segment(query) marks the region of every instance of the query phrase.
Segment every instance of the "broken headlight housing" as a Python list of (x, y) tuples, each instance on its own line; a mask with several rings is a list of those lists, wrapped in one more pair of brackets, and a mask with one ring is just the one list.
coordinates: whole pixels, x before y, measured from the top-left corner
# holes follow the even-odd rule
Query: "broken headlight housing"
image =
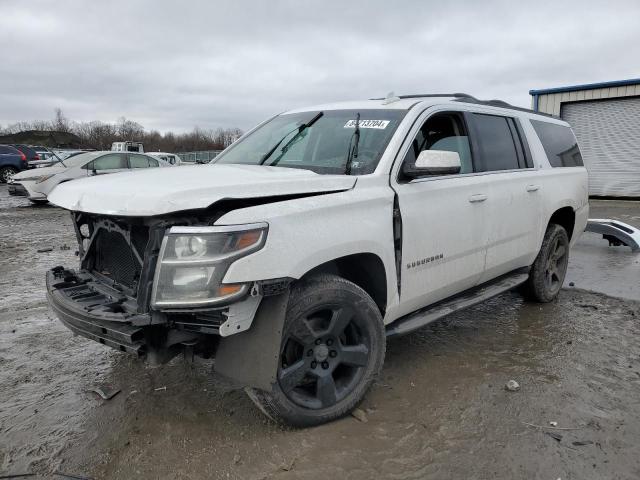
[(250, 284), (223, 284), (222, 281), (229, 267), (233, 262), (262, 248), (265, 244), (268, 227), (266, 223), (243, 225), (194, 227), (190, 226), (171, 227), (162, 242), (155, 273), (151, 302), (152, 307), (159, 309), (176, 309), (214, 306), (227, 303), (246, 294)]

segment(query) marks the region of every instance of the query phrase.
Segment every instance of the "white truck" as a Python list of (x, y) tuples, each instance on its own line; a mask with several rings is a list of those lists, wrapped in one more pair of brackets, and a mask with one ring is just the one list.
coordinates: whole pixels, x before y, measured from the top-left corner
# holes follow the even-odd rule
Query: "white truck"
[(414, 95), (323, 105), (286, 112), (263, 122), (218, 156), (215, 163), (195, 169), (160, 169), (90, 178), (61, 184), (48, 199), (71, 212), (79, 244), (80, 268), (56, 267), (47, 273), (48, 300), (62, 322), (74, 332), (117, 349), (162, 362), (181, 352), (215, 359), (215, 370), (246, 386), (251, 398), (269, 417), (294, 426), (317, 425), (347, 414), (359, 403), (383, 366), (386, 338), (411, 332), (446, 315), (517, 287), (531, 300), (548, 303), (559, 294), (566, 271), (570, 247), (585, 228), (588, 215), (587, 175), (574, 134), (566, 122), (496, 101), (482, 101), (463, 94)]
[(162, 152), (147, 152), (147, 154), (164, 161), (171, 165), (176, 166), (184, 165), (185, 164), (178, 155), (174, 153)]
[(113, 142), (112, 144), (111, 151), (120, 152), (131, 152), (144, 153), (143, 142), (126, 141), (124, 142)]

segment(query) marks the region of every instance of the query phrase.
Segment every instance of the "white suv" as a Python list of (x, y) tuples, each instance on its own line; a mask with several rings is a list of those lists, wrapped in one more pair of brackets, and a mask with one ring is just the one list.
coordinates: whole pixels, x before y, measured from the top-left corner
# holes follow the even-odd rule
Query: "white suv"
[(73, 332), (160, 363), (181, 352), (215, 358), (216, 370), (246, 386), (251, 397), (268, 416), (291, 425), (308, 426), (336, 419), (354, 409), (383, 367), (386, 337), (407, 333), (455, 311), (519, 286), (530, 299), (547, 303), (557, 297), (566, 272), (569, 250), (585, 227), (588, 215), (587, 176), (575, 138), (567, 122), (495, 101), (480, 101), (467, 95), (417, 95), (325, 105), (282, 113), (253, 129), (216, 158), (216, 163), (197, 168), (155, 169), (117, 177), (95, 177), (60, 185), (48, 199), (71, 211), (79, 243), (80, 269), (55, 268), (47, 274), (48, 299), (60, 318)]

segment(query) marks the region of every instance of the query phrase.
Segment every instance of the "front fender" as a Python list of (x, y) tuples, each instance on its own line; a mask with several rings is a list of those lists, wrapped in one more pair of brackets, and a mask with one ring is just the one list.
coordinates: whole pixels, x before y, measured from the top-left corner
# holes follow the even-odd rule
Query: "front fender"
[(393, 193), (387, 184), (335, 193), (256, 206), (232, 211), (217, 220), (217, 225), (248, 223), (256, 221), (266, 221), (269, 225), (268, 237), (263, 249), (239, 260), (231, 265), (224, 278), (224, 283), (240, 283), (288, 277), (298, 279), (313, 268), (338, 258), (354, 254), (369, 253), (376, 255), (381, 259), (385, 268), (387, 280), (387, 306), (397, 301), (397, 288), (393, 233)]

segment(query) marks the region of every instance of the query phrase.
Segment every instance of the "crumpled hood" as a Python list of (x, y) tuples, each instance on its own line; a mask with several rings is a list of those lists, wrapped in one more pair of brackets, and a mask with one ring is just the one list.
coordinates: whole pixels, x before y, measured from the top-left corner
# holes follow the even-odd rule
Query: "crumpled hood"
[(61, 173), (67, 169), (63, 166), (54, 165), (56, 166), (43, 167), (25, 170), (14, 175), (13, 179), (17, 181), (22, 179), (42, 176)]
[(152, 216), (187, 210), (205, 208), (222, 199), (236, 199), (340, 191), (352, 188), (356, 181), (355, 177), (340, 175), (321, 175), (307, 170), (249, 165), (211, 165), (182, 166), (174, 168), (158, 168), (139, 171), (103, 175), (62, 183), (47, 197), (50, 202), (69, 210), (108, 215), (131, 216)]

